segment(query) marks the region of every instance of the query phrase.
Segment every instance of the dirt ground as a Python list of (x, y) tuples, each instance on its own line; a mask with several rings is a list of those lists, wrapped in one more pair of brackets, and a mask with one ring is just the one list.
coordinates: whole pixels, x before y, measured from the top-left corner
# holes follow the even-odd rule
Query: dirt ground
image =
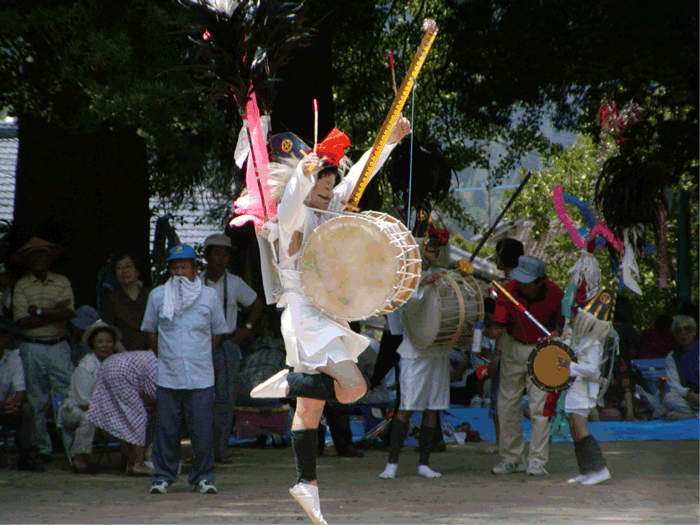
[[(448, 446), (448, 452), (432, 454), (431, 466), (444, 474), (440, 479), (426, 480), (415, 475), (416, 452), (406, 447), (396, 480), (378, 479), (388, 453), (378, 450), (367, 451), (364, 459), (338, 458), (331, 448), (318, 464), (323, 512), (329, 523), (558, 523), (614, 524), (699, 523), (699, 458), (697, 441), (639, 441), (601, 443), (614, 478), (609, 482), (593, 487), (569, 486), (565, 480), (576, 470), (572, 444), (555, 442), (551, 447), (548, 477), (535, 478), (520, 474), (496, 476), (489, 472), (499, 457), (481, 453), (488, 443), (471, 443)], [(267, 449), (237, 448), (236, 464), (217, 467), (218, 496), (193, 493), (184, 473), (168, 495), (149, 495), (150, 479), (126, 477), (104, 463), (98, 474), (78, 476), (62, 469), (63, 456), (57, 456), (44, 475), (0, 469), (0, 523), (309, 523), (307, 517), (286, 490), (293, 482), (294, 467), (291, 449)]]

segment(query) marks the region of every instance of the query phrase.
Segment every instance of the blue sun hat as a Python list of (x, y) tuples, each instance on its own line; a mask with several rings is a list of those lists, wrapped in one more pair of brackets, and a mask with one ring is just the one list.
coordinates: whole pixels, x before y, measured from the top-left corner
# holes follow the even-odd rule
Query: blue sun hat
[(181, 244), (175, 246), (169, 250), (168, 255), (165, 262), (170, 262), (174, 260), (181, 259), (196, 259), (196, 255), (194, 249), (189, 245), (185, 244)]

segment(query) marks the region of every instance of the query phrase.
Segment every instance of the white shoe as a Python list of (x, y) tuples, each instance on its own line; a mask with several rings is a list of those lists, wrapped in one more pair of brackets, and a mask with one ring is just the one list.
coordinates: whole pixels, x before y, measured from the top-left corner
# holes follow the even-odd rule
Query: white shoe
[(477, 395), (478, 396), (473, 396), (470, 403), (470, 407), (474, 408), (475, 407), (481, 408), (483, 405), (483, 401), (481, 397)]
[(428, 478), (436, 478), (441, 477), (441, 473), (432, 470), (429, 466), (425, 465), (419, 465), (417, 469), (418, 476), (422, 476)]
[(302, 507), (314, 524), (327, 524), (321, 512), (320, 505), (320, 499), (318, 489), (318, 487), (307, 483), (297, 483), (295, 486), (289, 489), (290, 493)]
[(203, 494), (217, 494), (217, 490), (214, 484), (207, 480), (201, 480), (194, 486), (194, 491)]
[(397, 473), (398, 465), (397, 463), (387, 463), (387, 464), (383, 472), (379, 476), (380, 478), (385, 479), (394, 479)]
[(497, 474), (501, 474), (522, 473), (526, 472), (527, 467), (524, 462), (516, 463), (508, 463), (505, 459), (492, 469), (492, 473)]
[(581, 482), (582, 485), (592, 485), (600, 483), (607, 480), (611, 478), (611, 475), (607, 467), (605, 467), (597, 471), (592, 472), (585, 475)]
[(570, 484), (579, 483), (586, 477), (586, 474), (579, 474), (572, 478), (568, 479), (567, 482), (568, 483)]
[(548, 475), (548, 473), (544, 466), (537, 461), (530, 461), (525, 472), (529, 475), (537, 476), (541, 476)]
[(278, 372), (252, 389), (250, 393), (250, 398), (284, 398), (288, 393), (288, 383), (286, 378), (289, 373), (289, 369), (285, 369)]

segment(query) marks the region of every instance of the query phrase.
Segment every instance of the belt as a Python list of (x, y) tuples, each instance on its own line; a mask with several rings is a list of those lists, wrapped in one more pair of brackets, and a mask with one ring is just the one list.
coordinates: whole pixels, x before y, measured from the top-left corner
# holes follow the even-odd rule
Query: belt
[(68, 339), (67, 335), (51, 339), (37, 338), (22, 337), (20, 338), (22, 342), (37, 344), (48, 345), (53, 345), (67, 340)]

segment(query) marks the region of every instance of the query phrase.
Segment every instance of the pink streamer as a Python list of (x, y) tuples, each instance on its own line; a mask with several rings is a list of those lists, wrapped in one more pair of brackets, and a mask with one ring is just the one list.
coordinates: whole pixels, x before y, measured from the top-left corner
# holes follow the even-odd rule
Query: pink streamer
[[(552, 198), (559, 218), (565, 227), (576, 247), (580, 250), (584, 249), (587, 243), (586, 239), (583, 239), (574, 225), (570, 217), (568, 216), (563, 196), (563, 190), (562, 186), (556, 186), (553, 190)], [(599, 235), (604, 236), (609, 243), (619, 252), (624, 252), (624, 243), (615, 237), (605, 221), (601, 219), (590, 232), (587, 237), (590, 241)]]
[(660, 240), (659, 253), (659, 266), (658, 285), (660, 289), (668, 289), (668, 282), (667, 278), (668, 272), (667, 238), (666, 231), (665, 211), (661, 209), (657, 209), (656, 212), (659, 223), (660, 230), (659, 231)]
[[(274, 218), (277, 214), (275, 202), (271, 195), (265, 174), (269, 160), (265, 138), (263, 134), (259, 110), (255, 94), (251, 86), (246, 107), (246, 115), (251, 137), (251, 150), (248, 156), (246, 175), (246, 184), (247, 194), (234, 201), (234, 213), (238, 216), (229, 221), (231, 226), (241, 226), (250, 221), (254, 222), (256, 230), (260, 230), (263, 226), (265, 221)], [(262, 186), (262, 197), (260, 190)]]

